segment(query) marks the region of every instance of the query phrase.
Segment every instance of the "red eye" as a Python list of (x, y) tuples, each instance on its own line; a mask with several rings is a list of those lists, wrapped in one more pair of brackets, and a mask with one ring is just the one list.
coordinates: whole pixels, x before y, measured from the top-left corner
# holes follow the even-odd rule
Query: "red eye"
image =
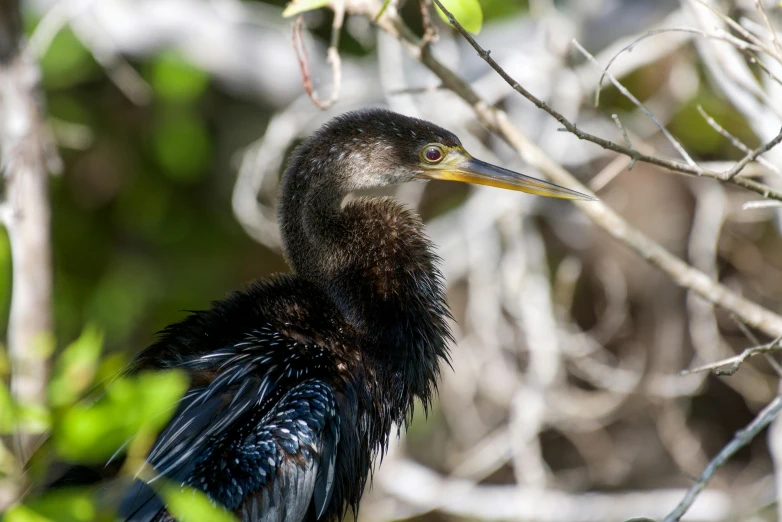
[(437, 162), (441, 160), (443, 156), (442, 152), (439, 148), (435, 147), (430, 147), (425, 150), (424, 155), (427, 161), (432, 162), (432, 163)]

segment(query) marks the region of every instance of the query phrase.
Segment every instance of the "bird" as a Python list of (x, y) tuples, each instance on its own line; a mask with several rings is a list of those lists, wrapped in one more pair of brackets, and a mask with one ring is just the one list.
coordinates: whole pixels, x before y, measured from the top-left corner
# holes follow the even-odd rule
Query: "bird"
[(594, 200), (590, 196), (478, 160), (469, 155), (455, 134), (427, 121), (376, 108), (343, 113), (327, 122), (293, 150), (283, 175), (278, 203), (278, 216), (284, 256), (292, 272), (256, 282), (165, 328), (133, 361), (133, 371), (180, 369), (190, 377), (190, 386), (168, 424), (157, 437), (145, 460), (151, 472), (135, 481), (119, 504), (120, 517), (133, 522), (175, 520), (155, 485), (163, 482), (201, 491), (215, 504), (245, 522), (338, 521), (351, 510), (356, 514), (376, 457), (385, 453), (394, 431), (407, 428), (417, 399), (426, 410), (431, 407), (441, 366), (448, 365), (451, 321), (437, 255), (419, 216), (391, 198), (365, 197), (345, 198), (354, 192), (419, 180), (453, 180), (572, 200)]

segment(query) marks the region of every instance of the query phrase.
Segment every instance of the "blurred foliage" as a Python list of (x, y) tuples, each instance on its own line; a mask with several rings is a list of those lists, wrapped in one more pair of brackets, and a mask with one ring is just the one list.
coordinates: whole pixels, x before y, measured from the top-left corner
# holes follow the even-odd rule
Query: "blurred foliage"
[(163, 489), (162, 495), (166, 500), (170, 512), (181, 522), (229, 522), (236, 521), (234, 516), (221, 508), (215, 507), (204, 494), (198, 491), (190, 489), (184, 490), (174, 486), (168, 486)]
[(105, 392), (98, 401), (74, 404), (57, 415), (57, 419), (52, 428), (52, 435), (58, 454), (71, 462), (88, 463), (104, 462), (133, 437), (147, 437), (163, 428), (175, 411), (174, 405), (187, 389), (187, 379), (182, 373), (169, 372), (165, 373), (143, 373), (133, 377), (118, 379), (105, 388)]
[[(20, 428), (36, 434), (50, 429), (51, 439), (35, 457), (32, 470), (44, 460), (44, 469), (52, 458), (61, 459), (70, 464), (104, 463), (121, 449), (141, 444), (140, 453), (146, 454), (155, 435), (163, 428), (175, 411), (175, 406), (188, 387), (187, 377), (179, 371), (149, 372), (124, 377), (117, 374), (118, 366), (111, 357), (107, 359), (108, 371), (100, 360), (104, 336), (97, 328), (90, 326), (56, 358), (48, 390), (48, 405), (34, 408), (14, 402), (5, 386), (0, 386), (0, 433), (9, 434)], [(101, 520), (111, 520), (112, 513), (99, 513), (93, 491), (86, 489), (56, 489), (39, 496), (35, 496), (10, 510), (2, 520), (9, 522), (52, 520), (70, 522)], [(223, 513), (219, 512), (215, 521), (226, 520)], [(178, 490), (174, 497), (192, 493)], [(0, 478), (8, 472), (0, 469)], [(202, 504), (196, 496), (194, 503)]]
[[(441, 0), (442, 4), (465, 29), (471, 33), (476, 34), (480, 32), (483, 22), (483, 12), (480, 3), (476, 0)], [(444, 22), (450, 23), (448, 18), (445, 14), (439, 7), (435, 5), (435, 9), (437, 13)]]

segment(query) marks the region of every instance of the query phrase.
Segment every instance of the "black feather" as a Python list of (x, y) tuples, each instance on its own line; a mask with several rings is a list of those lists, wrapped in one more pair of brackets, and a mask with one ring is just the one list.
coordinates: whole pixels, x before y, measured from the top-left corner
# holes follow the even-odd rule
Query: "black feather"
[(343, 518), (350, 507), (355, 514), (375, 457), (386, 450), (393, 423), (403, 426), (411, 419), (415, 397), (428, 407), (435, 391), (440, 362), (448, 359), (448, 313), (437, 258), (417, 216), (388, 199), (359, 199), (342, 207), (343, 198), (354, 189), (406, 181), (415, 177), (420, 147), (433, 141), (456, 147), (459, 143), (455, 135), (430, 123), (375, 109), (347, 114), (329, 123), (295, 151), (285, 174), (280, 199), (280, 219), (285, 255), (296, 275), (272, 277), (167, 327), (156, 342), (137, 357), (133, 370), (179, 368), (189, 372), (193, 385), (166, 429), (159, 435), (147, 459), (154, 475), (134, 483), (120, 507), (126, 521), (168, 520), (170, 516), (155, 489), (162, 480), (203, 490), (212, 501), (234, 512), (241, 520), (270, 522), (329, 521)]

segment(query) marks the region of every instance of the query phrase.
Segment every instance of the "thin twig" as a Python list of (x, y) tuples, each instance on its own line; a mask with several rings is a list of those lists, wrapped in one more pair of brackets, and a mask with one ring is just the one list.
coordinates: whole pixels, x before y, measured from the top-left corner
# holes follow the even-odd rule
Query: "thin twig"
[[(676, 257), (660, 245), (627, 223), (622, 217), (605, 205), (598, 202), (576, 202), (580, 209), (600, 227), (637, 253), (641, 257), (667, 274), (675, 284), (692, 290), (709, 301), (734, 313), (748, 324), (772, 336), (782, 335), (782, 317), (747, 299)], [(509, 121), (506, 114), (480, 98), (470, 86), (450, 69), (437, 60), (427, 48), (419, 53), (418, 39), (398, 17), (385, 16), (377, 24), (400, 41), (412, 56), (423, 63), (451, 90), (471, 106), (483, 125), (495, 132), (517, 150), (525, 160), (554, 182), (589, 193), (589, 189), (581, 184), (568, 172), (550, 158)], [(433, 0), (446, 15), (450, 22), (488, 64), (507, 82), (536, 106), (547, 112), (579, 137), (586, 139), (586, 134), (581, 131), (570, 121), (526, 90), (492, 59), (489, 55), (443, 6), (440, 0)], [(643, 156), (617, 144), (590, 135), (590, 141), (607, 143), (606, 147), (643, 162)], [(370, 16), (374, 15), (359, 1), (351, 6), (355, 12)], [(732, 180), (735, 184), (744, 178), (736, 177)], [(686, 168), (690, 167), (677, 162), (671, 162)], [(781, 199), (782, 194), (777, 193), (775, 199)], [(680, 172), (682, 168), (673, 168)]]
[[(550, 115), (568, 131), (580, 139), (591, 142), (605, 149), (622, 154), (641, 162), (656, 165), (674, 172), (724, 181), (724, 174), (695, 165), (690, 165), (675, 160), (648, 155), (586, 132), (581, 129), (543, 101), (534, 95), (513, 78), (490, 56), (490, 52), (482, 48), (472, 36), (456, 20), (452, 14), (446, 14), (449, 21), (471, 45), (482, 58), (515, 90), (537, 107)], [(762, 183), (739, 176), (734, 176), (729, 182), (761, 195), (765, 198), (782, 201), (782, 192)], [(432, 71), (439, 75), (441, 74), (448, 79), (440, 78), (453, 89), (454, 83), (462, 81), (450, 69), (446, 68), (430, 54), (418, 52), (412, 54), (417, 59), (437, 69)], [(460, 94), (472, 93), (467, 101), (472, 104), (482, 102), (469, 88), (459, 88)], [(449, 13), (438, 0), (434, 0), (444, 13)], [(398, 23), (391, 31), (399, 33)], [(411, 35), (407, 40), (409, 44), (415, 38)], [(383, 18), (378, 23), (385, 26)]]
[[(694, 162), (679, 143), (648, 109), (648, 108), (633, 95), (611, 74), (605, 68), (603, 73), (620, 92), (641, 110), (648, 117), (653, 121), (673, 146), (691, 166), (695, 166)], [(724, 181), (730, 181), (752, 161), (759, 156), (776, 146), (782, 139), (782, 129), (780, 133), (772, 140), (758, 148), (752, 151), (748, 154), (732, 168), (727, 171), (720, 174), (720, 178)], [(587, 51), (575, 40), (573, 40), (574, 46), (591, 62), (599, 68), (602, 68), (595, 58)]]
[(764, 6), (760, 0), (755, 0), (756, 6), (771, 36), (776, 53), (775, 55), (778, 59), (782, 58), (782, 48), (778, 39), (776, 32), (773, 27)]
[(744, 38), (763, 50), (767, 54), (773, 56), (778, 60), (776, 53), (761, 40), (730, 17), (721, 12), (704, 0), (693, 0), (708, 9), (719, 18), (733, 29), (744, 37)]
[(314, 88), (309, 67), (308, 53), (304, 44), (302, 32), (303, 28), (303, 16), (299, 16), (294, 21), (292, 27), (292, 43), (297, 59), (302, 77), (302, 84), (306, 93), (316, 106), (318, 103), (315, 98), (314, 92)]
[[(751, 347), (746, 349), (740, 354), (718, 361), (697, 367), (692, 369), (684, 370), (680, 373), (683, 375), (694, 373), (714, 370), (715, 375), (722, 376), (726, 376), (733, 375), (740, 367), (743, 362), (750, 357), (759, 354), (765, 354), (771, 352), (779, 352), (782, 348), (779, 344), (782, 339), (782, 335), (773, 341), (764, 345)], [(731, 366), (726, 369), (722, 368), (729, 365)]]
[(712, 460), (690, 488), (685, 496), (672, 512), (666, 516), (663, 522), (677, 522), (687, 511), (719, 468), (739, 450), (751, 442), (776, 416), (782, 407), (782, 395), (777, 397), (762, 410), (744, 429), (737, 432), (732, 439)]
[[(732, 145), (746, 154), (751, 154), (752, 150), (735, 136), (730, 133), (720, 125), (705, 111), (701, 105), (697, 105), (697, 109), (706, 122), (718, 133), (730, 141)], [(777, 174), (782, 174), (776, 166), (764, 158), (758, 156), (757, 161), (768, 169)]]
[[(641, 42), (647, 39), (661, 34), (672, 33), (681, 33), (697, 35), (702, 37), (724, 41), (733, 45), (743, 52), (747, 52), (751, 58), (756, 58), (754, 54), (749, 53), (749, 49), (759, 52), (763, 52), (762, 48), (756, 45), (740, 39), (728, 33), (720, 34), (708, 33), (700, 29), (688, 28), (663, 28), (648, 31), (648, 32), (638, 37), (618, 51), (607, 63), (604, 71), (599, 79), (595, 93), (595, 105), (598, 106), (603, 83), (607, 73), (616, 59), (624, 53), (629, 52)], [(769, 75), (782, 84), (782, 82), (768, 70)]]
[(437, 92), (446, 88), (442, 85), (436, 85), (438, 86), (418, 87), (410, 87), (398, 89), (393, 89), (389, 90), (387, 94), (394, 96), (398, 95), (415, 94), (421, 94)]
[(423, 47), (436, 41), (438, 36), (436, 28), (431, 19), (430, 10), (431, 0), (420, 0), (419, 2), (424, 30), (420, 45)]
[[(24, 44), (19, 0), (0, 1), (0, 163), (0, 170), (4, 177), (3, 223), (8, 233), (13, 270), (10, 314), (8, 328), (8, 349), (11, 365), (11, 391), (19, 405), (39, 406), (45, 403), (52, 324), (51, 311), (52, 280), (49, 191), (49, 168), (57, 165), (59, 159), (44, 121), (38, 82), (40, 75), (37, 65)], [(35, 441), (34, 434), (19, 432), (17, 438), (17, 457), (23, 464), (32, 451)]]
[[(731, 319), (739, 328), (742, 332), (750, 341), (754, 346), (758, 346), (762, 344), (758, 338), (744, 322), (734, 314), (730, 314)], [(769, 364), (775, 371), (778, 375), (782, 376), (782, 367), (773, 356), (771, 353), (763, 353), (764, 357)]]
[(603, 71), (603, 76), (608, 77), (609, 81), (629, 100), (641, 110), (659, 129), (686, 162), (689, 166), (696, 166), (695, 162), (684, 149), (681, 145), (670, 133), (667, 129), (651, 112), (643, 103), (639, 100), (614, 76), (601, 66), (594, 56), (583, 48), (577, 40), (573, 39), (572, 43), (580, 53), (598, 68)]
[[(635, 150), (628, 135), (617, 114), (612, 114), (612, 118), (622, 134), (627, 146), (631, 150)], [(636, 160), (635, 158), (631, 158), (631, 160), (627, 170), (630, 171), (632, 170), (635, 164)]]
[(748, 154), (732, 168), (727, 171), (723, 174), (723, 179), (726, 181), (733, 179), (745, 166), (762, 154), (768, 151), (777, 145), (782, 141), (782, 128), (777, 136), (773, 139), (765, 144), (752, 151)]
[(314, 105), (321, 109), (326, 109), (334, 105), (338, 100), (341, 89), (342, 77), (341, 58), (338, 50), (342, 27), (344, 22), (345, 10), (344, 0), (337, 0), (334, 4), (334, 16), (330, 43), (327, 53), (327, 63), (331, 66), (333, 82), (331, 94), (327, 100), (322, 101), (315, 90), (310, 71), (308, 57), (302, 36), (303, 20), (302, 16), (297, 17), (293, 24), (292, 31), (292, 42), (302, 76), (302, 83), (307, 94)]

